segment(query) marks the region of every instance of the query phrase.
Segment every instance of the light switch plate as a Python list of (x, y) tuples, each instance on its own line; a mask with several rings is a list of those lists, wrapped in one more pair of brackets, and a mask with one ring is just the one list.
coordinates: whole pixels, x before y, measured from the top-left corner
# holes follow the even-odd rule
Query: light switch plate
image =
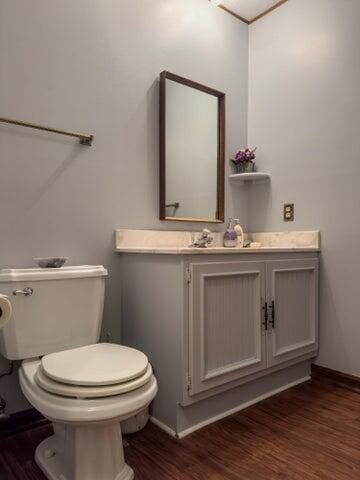
[(284, 204), (283, 213), (283, 218), (285, 222), (295, 221), (294, 220), (294, 204), (292, 203), (288, 203), (290, 204)]

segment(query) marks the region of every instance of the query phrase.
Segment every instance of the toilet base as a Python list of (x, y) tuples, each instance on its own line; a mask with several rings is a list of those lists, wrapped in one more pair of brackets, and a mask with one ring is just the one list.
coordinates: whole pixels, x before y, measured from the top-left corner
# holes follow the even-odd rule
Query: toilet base
[(37, 464), (49, 480), (131, 480), (135, 477), (133, 470), (125, 463), (120, 425), (118, 422), (110, 424), (91, 426), (93, 425), (78, 426), (53, 424), (54, 434), (40, 443), (36, 449), (35, 458)]

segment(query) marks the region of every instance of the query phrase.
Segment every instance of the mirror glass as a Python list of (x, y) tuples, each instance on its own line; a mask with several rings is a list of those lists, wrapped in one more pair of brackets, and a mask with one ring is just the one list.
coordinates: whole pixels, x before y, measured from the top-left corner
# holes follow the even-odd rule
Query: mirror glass
[(224, 109), (225, 95), (208, 87), (201, 85), (168, 72), (163, 72), (161, 76), (161, 103), (160, 128), (161, 132), (160, 177), (161, 188), (160, 197), (160, 218), (164, 220), (172, 220), (218, 222), (223, 221), (224, 214), (223, 209), (224, 200), (223, 184), (224, 154), (223, 150), (224, 126)]

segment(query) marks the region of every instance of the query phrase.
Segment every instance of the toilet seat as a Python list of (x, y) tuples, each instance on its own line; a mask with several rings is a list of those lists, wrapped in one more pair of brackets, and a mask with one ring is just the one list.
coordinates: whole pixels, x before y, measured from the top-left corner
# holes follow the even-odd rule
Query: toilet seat
[(119, 395), (133, 391), (147, 384), (151, 378), (153, 373), (151, 365), (149, 363), (145, 373), (136, 379), (114, 385), (102, 386), (86, 386), (61, 383), (53, 380), (46, 375), (41, 365), (39, 365), (35, 375), (35, 380), (38, 386), (50, 393), (67, 397), (78, 398), (98, 398)]
[(34, 377), (37, 385), (46, 391), (61, 396), (76, 398), (96, 398), (120, 395), (138, 389), (147, 383), (152, 375), (152, 369), (146, 356), (138, 350), (120, 345), (107, 343), (101, 343), (68, 350), (47, 355), (42, 358)]
[(47, 418), (54, 422), (62, 423), (83, 424), (90, 424), (117, 419), (118, 421), (122, 421), (134, 415), (143, 410), (153, 399), (157, 392), (157, 383), (153, 374), (147, 383), (143, 386), (135, 390), (119, 395), (97, 398), (72, 398), (54, 394), (46, 391), (37, 384), (35, 377), (37, 371), (41, 363), (39, 359), (30, 359), (23, 361), (19, 370), (19, 376), (21, 388), (24, 394), (30, 403)]
[(93, 387), (115, 385), (121, 383), (125, 383), (138, 378), (145, 374), (148, 368), (148, 359), (145, 354), (132, 348), (110, 343), (100, 343), (49, 354), (44, 356), (41, 361), (42, 371), (45, 376), (57, 382), (69, 385)]

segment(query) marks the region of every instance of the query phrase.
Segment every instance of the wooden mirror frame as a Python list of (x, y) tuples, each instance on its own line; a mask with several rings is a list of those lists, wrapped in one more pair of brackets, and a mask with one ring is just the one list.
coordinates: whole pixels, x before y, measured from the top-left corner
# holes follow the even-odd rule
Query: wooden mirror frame
[[(160, 199), (160, 220), (212, 223), (224, 223), (224, 170), (225, 148), (225, 94), (209, 87), (200, 84), (180, 76), (171, 73), (167, 71), (163, 71), (160, 76)], [(166, 79), (174, 81), (214, 96), (218, 98), (218, 151), (217, 174), (217, 210), (215, 219), (211, 219), (170, 217), (166, 217)]]

